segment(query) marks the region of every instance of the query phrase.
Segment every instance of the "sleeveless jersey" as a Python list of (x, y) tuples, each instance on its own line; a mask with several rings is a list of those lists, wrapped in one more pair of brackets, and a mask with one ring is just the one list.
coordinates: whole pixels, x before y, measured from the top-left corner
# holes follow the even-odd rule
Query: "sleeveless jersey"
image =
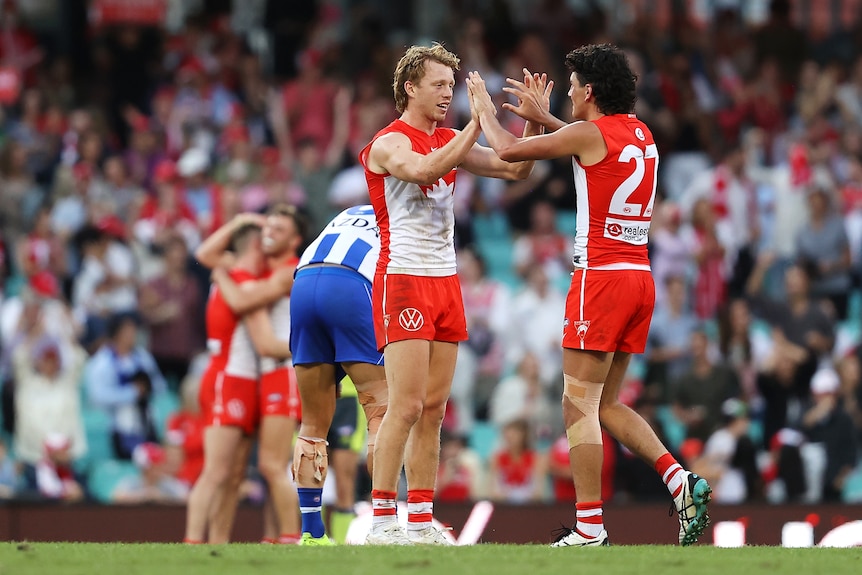
[(456, 134), (450, 128), (436, 128), (432, 136), (400, 120), (396, 120), (376, 134), (370, 143), (360, 152), (359, 160), (364, 167), (371, 200), (380, 230), (381, 247), (377, 267), (377, 273), (404, 274), (423, 276), (450, 276), (456, 273), (454, 242), (454, 191), (457, 168), (452, 170), (429, 187), (402, 181), (389, 174), (376, 174), (368, 169), (367, 162), (369, 151), (377, 138), (392, 132), (402, 133), (410, 139), (413, 151), (426, 155), (448, 143)]
[(297, 266), (297, 271), (310, 264), (327, 263), (341, 265), (356, 271), (372, 282), (380, 251), (380, 235), (373, 207), (369, 205), (361, 205), (346, 209), (333, 219), (303, 253)]
[[(211, 367), (224, 371), (232, 360), (235, 368), (245, 366), (241, 371), (251, 369), (256, 372), (256, 360), (253, 355), (250, 359), (244, 348), (243, 337), (237, 334), (243, 327), (239, 325), (239, 317), (230, 309), (217, 286), (212, 284), (206, 307), (206, 318), (207, 348), (209, 352)], [(257, 278), (246, 270), (237, 270), (229, 271), (230, 276), (237, 284)]]
[[(281, 297), (273, 303), (270, 312), (270, 317), (275, 335), (279, 340), (290, 341), (290, 294), (288, 293)], [(283, 364), (272, 358), (261, 358), (261, 373), (268, 373), (275, 370)], [(286, 266), (296, 265), (299, 261), (296, 257), (286, 261), (283, 265)], [(273, 274), (274, 270), (271, 270), (265, 277)]]
[(592, 122), (600, 129), (608, 150), (605, 158), (595, 165), (583, 166), (573, 157), (573, 165), (577, 204), (576, 235), (573, 258), (575, 267), (594, 269), (629, 269), (650, 271), (647, 249), (647, 241), (655, 197), (658, 162), (658, 152), (651, 133), (644, 123), (631, 113), (605, 116)]

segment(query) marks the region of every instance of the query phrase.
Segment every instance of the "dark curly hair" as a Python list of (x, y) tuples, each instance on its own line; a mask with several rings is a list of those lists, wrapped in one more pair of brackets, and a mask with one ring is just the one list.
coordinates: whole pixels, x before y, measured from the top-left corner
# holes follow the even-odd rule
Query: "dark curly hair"
[(565, 58), (566, 68), (575, 73), (580, 85), (590, 84), (599, 111), (607, 115), (632, 113), (636, 102), (636, 77), (631, 70), (624, 52), (612, 44), (593, 44), (583, 46), (572, 51)]

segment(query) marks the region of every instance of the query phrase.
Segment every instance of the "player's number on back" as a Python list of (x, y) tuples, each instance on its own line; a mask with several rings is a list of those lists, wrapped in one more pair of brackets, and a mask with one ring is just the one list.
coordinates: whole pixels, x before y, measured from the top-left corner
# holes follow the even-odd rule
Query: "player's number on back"
[[(631, 217), (650, 216), (652, 212), (656, 190), (658, 163), (658, 152), (656, 144), (649, 144), (643, 149), (633, 144), (629, 144), (624, 147), (618, 159), (619, 163), (630, 163), (634, 161), (635, 167), (633, 172), (615, 191), (611, 199), (609, 210), (609, 214), (627, 216)], [(646, 160), (653, 160), (653, 181), (650, 199), (645, 210), (642, 204), (627, 202), (630, 197), (642, 184), (646, 170), (645, 166)]]

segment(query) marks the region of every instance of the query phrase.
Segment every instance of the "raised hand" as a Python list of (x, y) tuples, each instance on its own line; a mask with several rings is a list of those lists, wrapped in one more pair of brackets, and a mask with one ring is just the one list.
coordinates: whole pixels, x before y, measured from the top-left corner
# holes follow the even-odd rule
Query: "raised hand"
[(468, 92), (470, 96), (471, 108), (471, 112), (475, 113), (474, 117), (477, 121), (483, 112), (489, 112), (496, 116), (497, 111), (485, 84), (478, 72), (474, 71), (468, 73), (467, 82)]
[(514, 95), (518, 99), (518, 104), (504, 103), (502, 107), (529, 121), (540, 123), (548, 114), (550, 107), (550, 95), (554, 85), (554, 81), (547, 78), (547, 74), (532, 73), (524, 67), (524, 81), (509, 78), (505, 80), (510, 85), (503, 88), (504, 92)]

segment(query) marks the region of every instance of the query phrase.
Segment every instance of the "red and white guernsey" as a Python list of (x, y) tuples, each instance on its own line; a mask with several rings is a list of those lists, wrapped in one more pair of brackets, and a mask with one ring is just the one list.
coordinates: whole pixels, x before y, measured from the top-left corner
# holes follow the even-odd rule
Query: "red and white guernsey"
[(606, 157), (598, 163), (590, 166), (583, 166), (573, 157), (573, 164), (577, 203), (576, 235), (573, 260), (576, 268), (616, 270), (626, 269), (650, 271), (650, 265), (647, 252), (648, 236), (655, 197), (658, 166), (658, 151), (650, 131), (633, 113), (604, 116), (592, 122), (600, 129), (608, 149)]
[(448, 143), (456, 134), (451, 128), (436, 128), (432, 136), (400, 120), (396, 120), (376, 134), (370, 143), (360, 152), (359, 159), (364, 168), (371, 201), (380, 230), (381, 249), (376, 273), (403, 274), (422, 276), (450, 276), (456, 274), (456, 263), (454, 245), (454, 191), (457, 168), (452, 170), (430, 186), (422, 186), (400, 180), (390, 174), (378, 174), (368, 170), (367, 161), (369, 152), (376, 139), (388, 133), (399, 132), (410, 138), (413, 151), (426, 155)]
[[(277, 300), (273, 303), (269, 312), (274, 334), (279, 340), (290, 341), (290, 294), (288, 293)], [(283, 364), (271, 358), (261, 358), (261, 373), (270, 373)], [(299, 263), (299, 258), (291, 258), (282, 265), (287, 267), (291, 266), (295, 266)], [(271, 269), (264, 277), (269, 277), (275, 272)], [(285, 363), (291, 363), (289, 360)]]
[[(226, 369), (233, 350), (235, 356), (238, 349), (232, 349), (237, 335), (237, 326), (239, 322), (239, 318), (226, 303), (218, 287), (214, 283), (211, 288), (206, 307), (206, 322), (207, 346), (210, 356), (210, 369), (221, 371)], [(254, 275), (244, 270), (230, 270), (229, 275), (237, 283), (257, 279)], [(250, 367), (256, 368), (256, 360)]]

